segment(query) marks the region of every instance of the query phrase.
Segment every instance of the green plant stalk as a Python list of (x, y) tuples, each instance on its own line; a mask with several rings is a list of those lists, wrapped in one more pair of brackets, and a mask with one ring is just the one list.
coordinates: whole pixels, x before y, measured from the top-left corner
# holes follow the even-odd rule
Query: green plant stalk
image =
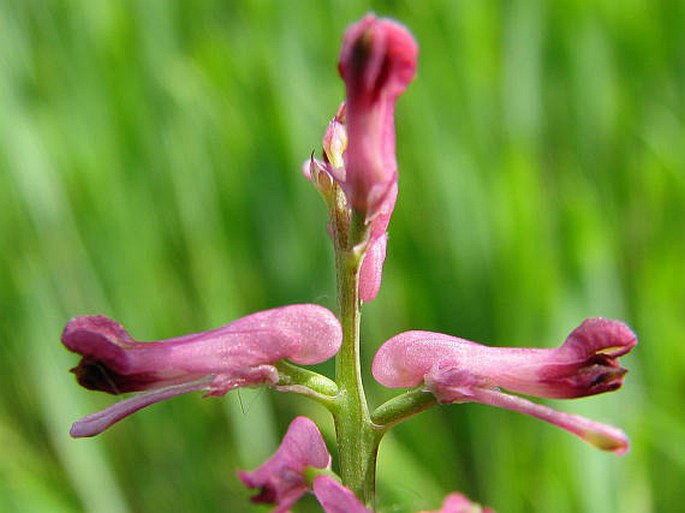
[(433, 394), (420, 387), (397, 396), (389, 400), (375, 409), (371, 416), (372, 422), (384, 433), (397, 424), (437, 404), (437, 400)]
[[(359, 295), (359, 273), (369, 234), (369, 227), (365, 221), (365, 213), (358, 211), (349, 212), (344, 195), (338, 187), (334, 187), (327, 199), (330, 211), (335, 253), (337, 291), (339, 307), (339, 317), (343, 334), (341, 349), (336, 357), (335, 382), (338, 388), (338, 395), (333, 399), (329, 394), (334, 390), (328, 385), (319, 390), (324, 394), (315, 394), (311, 397), (327, 406), (333, 415), (336, 431), (341, 481), (368, 507), (374, 509), (377, 452), (383, 435), (396, 424), (436, 404), (434, 396), (420, 389), (409, 391), (389, 401), (375, 410), (373, 418), (370, 414), (361, 376), (360, 355), (360, 336), (361, 302)], [(297, 378), (293, 381), (303, 383), (311, 378)], [(311, 379), (308, 383), (317, 383), (320, 388), (323, 382)]]
[(275, 385), (275, 389), (282, 392), (290, 392), (306, 396), (313, 400), (318, 402), (327, 408), (332, 412), (338, 408), (338, 403), (339, 389), (335, 382), (324, 376), (316, 372), (305, 369), (286, 361), (282, 361), (275, 364), (279, 374), (279, 382)]
[(368, 239), (368, 228), (365, 224), (363, 212), (353, 212), (351, 218), (343, 208), (333, 208), (332, 222), (334, 234), (339, 312), (343, 333), (342, 347), (336, 358), (336, 373), (335, 380), (339, 388), (338, 407), (333, 413), (336, 430), (340, 472), (343, 484), (353, 491), (358, 498), (373, 509), (375, 495), (376, 458), (382, 433), (371, 421), (361, 376), (360, 359), (360, 332), (361, 302), (359, 298), (359, 271), (363, 254), (358, 248)]

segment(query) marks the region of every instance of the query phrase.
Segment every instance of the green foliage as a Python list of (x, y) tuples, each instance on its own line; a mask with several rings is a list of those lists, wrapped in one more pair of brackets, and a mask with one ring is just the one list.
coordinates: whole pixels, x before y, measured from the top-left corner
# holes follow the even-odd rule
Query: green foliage
[(180, 398), (142, 412), (94, 440), (70, 440), (67, 430), (73, 420), (113, 401), (78, 388), (67, 371), (76, 360), (59, 345), (60, 328), (74, 315), (104, 313), (122, 322), (139, 339), (155, 339), (218, 326), (253, 311), (294, 302), (316, 302), (335, 308), (333, 266), (323, 204), (300, 173), (300, 164), (315, 149), (344, 92), (334, 66), (343, 29), (369, 9), (400, 19), (413, 30), (421, 46), (419, 77), (398, 103), (399, 202), (394, 215), (383, 289), (363, 317), (365, 370), (373, 405), (394, 395), (368, 377), (368, 363), (382, 340), (409, 328), (439, 330), (494, 345), (555, 345), (586, 317), (600, 315), (626, 320), (640, 336), (640, 344), (624, 363), (631, 371), (621, 392), (554, 406), (622, 426), (632, 438), (632, 451), (622, 459), (592, 449), (570, 435), (514, 413), (473, 405), (436, 408), (397, 427), (381, 445), (379, 499), (383, 511), (399, 513), (437, 507), (446, 491), (459, 490), (501, 512), (622, 512), (673, 511), (682, 504), (685, 475), (685, 269), (685, 4), (677, 0), (506, 2), (468, 0), (423, 2), (87, 0), (0, 0), (0, 372), (0, 512), (253, 512), (233, 469), (255, 467), (268, 455), (295, 414), (313, 416), (330, 438), (332, 424), (322, 409), (301, 399), (265, 391), (232, 393), (223, 399)]

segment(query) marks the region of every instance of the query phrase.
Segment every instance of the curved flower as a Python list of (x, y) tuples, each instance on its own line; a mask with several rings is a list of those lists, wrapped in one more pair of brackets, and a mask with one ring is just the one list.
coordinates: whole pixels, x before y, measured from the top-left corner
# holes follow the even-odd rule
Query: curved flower
[(380, 348), (374, 359), (372, 370), (374, 377), (385, 386), (400, 388), (417, 386), (423, 382), (428, 390), (442, 403), (467, 402), (474, 401), (506, 408), (531, 415), (573, 432), (590, 443), (603, 449), (621, 453), (627, 449), (627, 439), (621, 430), (572, 415), (561, 413), (544, 406), (499, 391), (498, 386), (514, 392), (540, 397), (567, 398), (587, 396), (614, 390), (620, 387), (626, 370), (619, 366), (617, 358), (629, 352), (638, 343), (635, 335), (624, 323), (598, 318), (585, 321), (569, 335), (563, 345), (556, 349), (489, 347), (444, 334), (420, 331), (405, 332), (390, 339)]
[(359, 22), (349, 27), (344, 36), (338, 67), (346, 86), (346, 121), (348, 144), (344, 155), (346, 176), (343, 186), (353, 209), (366, 212), (368, 220), (372, 220), (381, 210), (397, 180), (397, 166), (395, 152), (394, 110), (396, 100), (414, 78), (416, 72), (418, 48), (414, 38), (406, 28), (394, 21), (376, 17), (369, 14)]
[(79, 420), (72, 427), (71, 434), (75, 437), (95, 436), (119, 420), (146, 406), (177, 395), (198, 390), (205, 390), (208, 396), (220, 396), (235, 388), (244, 386), (275, 385), (279, 378), (274, 364), (286, 358), (301, 364), (319, 363), (332, 357), (340, 347), (342, 336), (338, 321), (330, 311), (318, 305), (305, 304), (288, 306), (256, 313), (214, 330), (155, 342), (139, 342), (134, 340), (119, 323), (103, 316), (87, 316), (74, 318), (67, 325), (62, 335), (62, 342), (69, 350), (83, 356), (78, 366), (72, 369), (81, 385), (86, 388), (115, 394), (144, 391), (107, 409)]
[(369, 238), (360, 273), (360, 298), (367, 302), (375, 298), (380, 287), (387, 242), (387, 229), (398, 195), (395, 144), (394, 112), (396, 100), (416, 75), (418, 48), (413, 36), (406, 28), (394, 21), (369, 15), (348, 28), (344, 36), (338, 67), (346, 86), (346, 99), (327, 128), (323, 138), (323, 161), (312, 158), (304, 164), (303, 171), (325, 197), (329, 197), (332, 183), (337, 182), (345, 192), (348, 207), (364, 214), (370, 229)]
[(386, 251), (387, 237), (386, 231), (397, 197), (397, 166), (395, 148), (394, 110), (396, 101), (416, 75), (418, 47), (411, 33), (401, 25), (391, 20), (376, 18), (372, 15), (368, 15), (359, 22), (349, 27), (345, 34), (339, 61), (339, 71), (346, 85), (346, 112), (347, 148), (344, 154), (345, 170), (345, 180), (342, 186), (353, 209), (366, 213), (367, 222), (371, 223), (370, 239), (360, 273), (360, 296), (363, 301), (370, 301), (375, 298), (380, 287)]
[(238, 471), (238, 476), (245, 485), (251, 488), (260, 488), (260, 493), (252, 498), (252, 502), (274, 504), (278, 505), (273, 513), (281, 513), (286, 511), (305, 493), (311, 489), (305, 474), (309, 468), (324, 469), (330, 466), (331, 458), (324, 441), (316, 425), (309, 419), (305, 417), (297, 417), (290, 425), (278, 449), (271, 458), (258, 468), (252, 472)]

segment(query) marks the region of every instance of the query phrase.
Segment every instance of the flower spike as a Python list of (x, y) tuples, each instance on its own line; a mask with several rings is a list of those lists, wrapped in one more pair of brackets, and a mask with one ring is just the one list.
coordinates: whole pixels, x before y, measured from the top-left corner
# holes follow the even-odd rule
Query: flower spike
[(620, 388), (626, 370), (619, 366), (617, 358), (629, 352), (638, 343), (635, 335), (624, 323), (598, 318), (585, 321), (569, 335), (563, 345), (556, 349), (489, 347), (444, 334), (420, 331), (405, 332), (390, 339), (380, 348), (374, 359), (372, 370), (374, 377), (385, 386), (399, 388), (419, 386), (421, 382), (442, 403), (477, 402), (507, 408), (534, 416), (570, 431), (597, 447), (621, 454), (627, 450), (627, 438), (620, 430), (573, 415), (561, 413), (552, 409), (500, 391), (500, 387), (514, 392), (538, 397), (557, 398), (573, 398), (598, 394)]
[(330, 311), (318, 305), (292, 305), (256, 313), (214, 330), (155, 342), (139, 342), (133, 339), (119, 323), (103, 316), (87, 316), (74, 318), (67, 325), (62, 335), (62, 342), (69, 350), (82, 356), (78, 366), (72, 370), (80, 384), (86, 388), (116, 394), (128, 392), (144, 392), (139, 395), (122, 401), (103, 411), (76, 421), (70, 434), (75, 437), (94, 436), (119, 420), (148, 405), (188, 392), (205, 390), (207, 396), (220, 396), (235, 388), (246, 386), (275, 385), (280, 378), (274, 364), (285, 358), (304, 365), (318, 363), (331, 358), (340, 348), (342, 336), (338, 321)]

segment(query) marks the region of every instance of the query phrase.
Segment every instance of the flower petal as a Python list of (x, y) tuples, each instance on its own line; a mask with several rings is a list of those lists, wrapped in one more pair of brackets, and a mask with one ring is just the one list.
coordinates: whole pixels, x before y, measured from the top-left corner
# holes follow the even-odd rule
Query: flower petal
[(364, 256), (360, 270), (359, 285), (359, 293), (361, 301), (368, 302), (374, 299), (378, 294), (380, 287), (382, 278), (383, 266), (386, 256), (387, 234), (385, 233), (375, 240), (370, 241), (369, 246)]
[(537, 404), (523, 398), (488, 389), (474, 389), (474, 401), (508, 409), (532, 416), (561, 428), (576, 435), (591, 445), (602, 450), (613, 452), (618, 455), (624, 454), (629, 448), (628, 438), (622, 430), (606, 424), (595, 422), (580, 416), (558, 411), (543, 405)]
[(203, 379), (189, 383), (184, 383), (146, 392), (121, 401), (106, 409), (84, 417), (73, 424), (69, 434), (74, 438), (91, 437), (99, 434), (112, 425), (122, 419), (149, 405), (180, 395), (207, 388), (211, 380)]

